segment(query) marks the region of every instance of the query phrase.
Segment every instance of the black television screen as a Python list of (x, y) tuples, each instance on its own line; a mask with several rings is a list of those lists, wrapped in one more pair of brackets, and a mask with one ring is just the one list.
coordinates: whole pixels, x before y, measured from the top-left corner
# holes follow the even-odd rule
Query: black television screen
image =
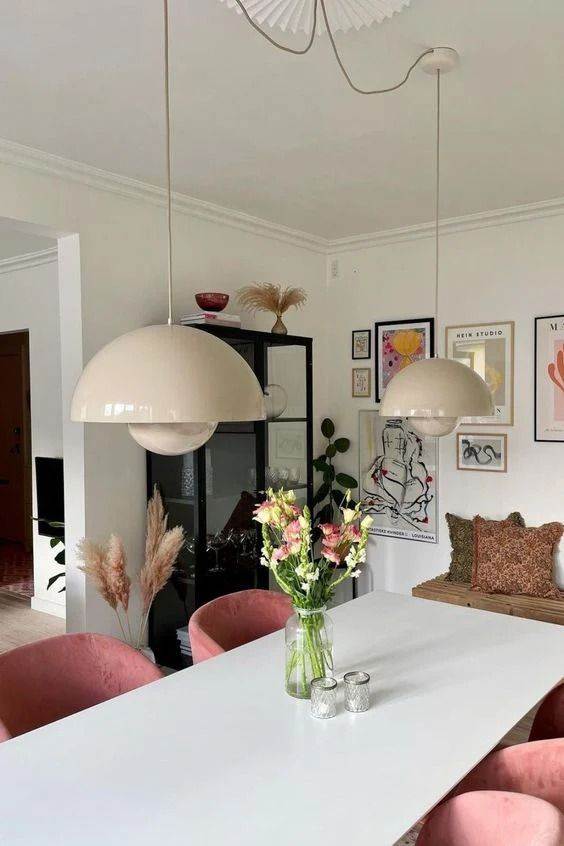
[(51, 537), (63, 535), (63, 530), (49, 525), (50, 521), (64, 523), (64, 487), (63, 458), (58, 458), (35, 457), (38, 529), (40, 535)]

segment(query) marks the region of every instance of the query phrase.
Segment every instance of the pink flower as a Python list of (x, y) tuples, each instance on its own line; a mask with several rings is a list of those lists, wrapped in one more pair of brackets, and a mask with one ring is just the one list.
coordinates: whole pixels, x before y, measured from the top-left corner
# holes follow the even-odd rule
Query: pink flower
[(361, 532), (360, 527), (353, 525), (347, 527), (348, 529), (348, 536), (352, 543), (358, 543), (361, 539)]
[(301, 527), (298, 520), (292, 520), (285, 528), (283, 532), (283, 539), (286, 543), (286, 547), (290, 554), (298, 554), (301, 548)]
[(338, 565), (341, 563), (341, 559), (338, 553), (335, 549), (328, 548), (324, 546), (322, 549), (322, 556), (328, 560)]
[(326, 537), (335, 533), (339, 533), (339, 528), (336, 524), (332, 523), (325, 523), (318, 526), (324, 536)]
[(267, 500), (256, 506), (253, 513), (254, 515), (254, 519), (263, 524), (272, 524), (276, 518), (278, 509), (274, 502)]
[(285, 545), (275, 549), (272, 555), (272, 560), (277, 562), (286, 559), (290, 553), (287, 546)]

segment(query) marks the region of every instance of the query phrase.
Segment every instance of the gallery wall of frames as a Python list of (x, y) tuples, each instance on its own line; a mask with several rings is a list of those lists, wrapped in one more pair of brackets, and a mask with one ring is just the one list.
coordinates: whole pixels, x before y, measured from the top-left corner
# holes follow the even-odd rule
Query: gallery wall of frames
[[(564, 518), (564, 475), (557, 469), (564, 460), (564, 290), (561, 281), (564, 264), (564, 216), (446, 234), (444, 241), (444, 288), (438, 322), (431, 316), (433, 309), (432, 255), (425, 239), (376, 246), (338, 255), (340, 278), (329, 285), (335, 300), (348, 284), (352, 293), (346, 305), (339, 301), (340, 328), (336, 329), (341, 359), (331, 376), (336, 407), (330, 411), (355, 441), (356, 462), (348, 468), (359, 476), (359, 493), (374, 518), (369, 556), (369, 586), (409, 592), (415, 584), (448, 570), (450, 547), (444, 514), (448, 511), (470, 518), (479, 512), (497, 520), (513, 510), (521, 510), (530, 526)], [(442, 439), (423, 438), (414, 432), (406, 419), (380, 418), (377, 407), (392, 376), (418, 360), (436, 353), (471, 367), (483, 377), (492, 391), (495, 411), (493, 417), (463, 419), (455, 433)], [(557, 580), (564, 588), (564, 566), (558, 561)], [(337, 411), (346, 392), (350, 398), (345, 410)]]

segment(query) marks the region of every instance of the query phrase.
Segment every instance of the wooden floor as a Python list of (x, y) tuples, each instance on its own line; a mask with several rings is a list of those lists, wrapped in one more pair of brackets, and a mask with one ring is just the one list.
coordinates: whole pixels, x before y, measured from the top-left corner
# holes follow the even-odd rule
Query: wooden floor
[(65, 620), (50, 615), (30, 609), (29, 601), (0, 591), (0, 653), (5, 652), (18, 646), (52, 636), (65, 633)]

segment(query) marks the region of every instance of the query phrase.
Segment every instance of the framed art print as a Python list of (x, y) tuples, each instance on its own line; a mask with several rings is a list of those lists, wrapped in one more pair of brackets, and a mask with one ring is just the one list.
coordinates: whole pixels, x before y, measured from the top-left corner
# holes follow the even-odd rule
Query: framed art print
[(467, 470), (497, 472), (507, 472), (507, 434), (492, 434), (457, 433), (457, 470)]
[(535, 318), (535, 441), (564, 442), (564, 315)]
[(376, 383), (375, 397), (376, 402), (380, 402), (387, 385), (396, 373), (418, 360), (434, 356), (434, 320), (430, 318), (412, 320), (380, 322), (375, 324), (375, 349)]
[(438, 438), (421, 437), (414, 431), (406, 418), (381, 418), (377, 410), (359, 412), (359, 474), (360, 494), (364, 508), (373, 518), (374, 522), (368, 531), (372, 534), (431, 543), (438, 543), (438, 486), (437, 482), (438, 462)]
[(371, 358), (371, 330), (367, 329), (368, 330), (356, 330), (352, 332), (352, 356), (353, 360), (362, 360)]
[(458, 361), (470, 367), (479, 374), (489, 387), (492, 394), (495, 414), (490, 417), (462, 418), (462, 422), (469, 424), (490, 425), (513, 425), (514, 387), (514, 321), (451, 327), (446, 327), (446, 357)]
[(297, 428), (293, 429), (280, 429), (276, 428), (276, 457), (279, 459), (286, 459), (290, 460), (297, 459), (303, 459), (306, 454), (306, 435), (305, 428)]
[(368, 368), (353, 368), (352, 373), (352, 396), (359, 398), (366, 398), (370, 397), (371, 391), (371, 370)]

